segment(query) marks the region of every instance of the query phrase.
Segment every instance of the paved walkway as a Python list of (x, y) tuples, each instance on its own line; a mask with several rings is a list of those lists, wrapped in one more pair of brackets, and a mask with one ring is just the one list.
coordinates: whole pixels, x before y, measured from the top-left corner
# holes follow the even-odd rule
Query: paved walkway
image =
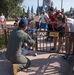
[[(72, 64), (71, 63), (71, 61), (66, 61), (61, 58), (62, 54), (50, 53), (40, 52), (36, 52), (39, 54), (37, 56), (33, 56), (34, 52), (31, 51), (31, 54), (27, 56), (31, 61), (32, 64), (31, 65), (28, 69), (25, 70), (25, 72), (20, 71), (19, 73), (18, 71), (18, 75), (74, 75), (74, 72), (73, 74), (72, 70), (70, 70), (72, 66), (70, 66), (73, 65), (74, 66), (72, 61)], [(2, 66), (3, 65), (5, 64), (1, 62), (1, 59), (2, 60), (6, 61), (5, 60), (4, 54), (0, 53), (0, 61), (1, 63), (0, 64), (1, 65), (0, 68), (0, 72), (2, 72), (2, 68), (1, 70)], [(8, 22), (8, 24), (11, 24), (11, 22)], [(1, 73), (0, 75), (2, 75)], [(7, 75), (6, 73), (5, 75)]]
[[(35, 56), (34, 55), (35, 52), (34, 51), (30, 51), (30, 55), (26, 56), (31, 60), (31, 64), (29, 68), (24, 70), (26, 71), (24, 72), (21, 71), (16, 74), (21, 75), (74, 75), (73, 66), (74, 68), (74, 62), (73, 62), (69, 60), (67, 61), (62, 59), (61, 57), (63, 54), (52, 53), (40, 52), (36, 51), (36, 53), (39, 55)], [(1, 50), (0, 55), (0, 75), (10, 75), (12, 74), (8, 74), (6, 73), (10, 73), (12, 69), (10, 70), (9, 66), (10, 66), (10, 62), (9, 64), (6, 62), (6, 57), (5, 59), (4, 52), (3, 54)]]
[(70, 63), (69, 62), (62, 59), (61, 56), (63, 55), (60, 54), (52, 53), (38, 52), (37, 51), (38, 55), (37, 56), (33, 56), (32, 57), (33, 53), (32, 51), (31, 54), (28, 56), (27, 56), (31, 61), (32, 64), (31, 65), (28, 69), (25, 70), (25, 72), (20, 71), (19, 73), (18, 71), (18, 75), (71, 75), (69, 74), (70, 72)]

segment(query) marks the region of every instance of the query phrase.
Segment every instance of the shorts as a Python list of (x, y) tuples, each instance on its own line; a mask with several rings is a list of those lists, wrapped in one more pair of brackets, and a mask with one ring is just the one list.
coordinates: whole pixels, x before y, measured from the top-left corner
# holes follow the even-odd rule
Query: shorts
[(59, 37), (64, 37), (65, 35), (65, 33), (63, 32), (59, 32)]
[(48, 31), (53, 31), (53, 28), (51, 24), (48, 24)]
[(61, 27), (57, 27), (56, 26), (55, 31), (59, 32), (59, 37), (64, 37), (65, 35), (65, 31), (64, 33), (65, 29), (66, 28), (59, 26)]
[(44, 23), (40, 23), (40, 28), (47, 29), (48, 28), (46, 24)]
[(74, 32), (72, 32), (71, 31), (70, 36), (74, 38)]
[(4, 21), (1, 21), (1, 24), (4, 25)]

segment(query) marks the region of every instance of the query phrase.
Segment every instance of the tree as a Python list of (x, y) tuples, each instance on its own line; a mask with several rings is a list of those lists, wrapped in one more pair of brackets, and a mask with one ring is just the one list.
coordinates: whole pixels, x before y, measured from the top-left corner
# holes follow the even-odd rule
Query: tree
[(12, 12), (13, 11), (17, 11), (18, 8), (20, 8), (20, 6), (24, 0), (0, 0), (0, 13), (3, 12), (7, 18)]
[(31, 8), (31, 13), (34, 13), (33, 6)]
[(27, 18), (31, 18), (30, 10), (28, 6), (27, 13)]

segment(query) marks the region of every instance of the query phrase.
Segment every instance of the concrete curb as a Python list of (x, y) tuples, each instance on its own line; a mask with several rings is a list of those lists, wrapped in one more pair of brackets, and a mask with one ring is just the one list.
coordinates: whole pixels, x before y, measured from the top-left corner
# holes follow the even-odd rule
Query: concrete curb
[(70, 58), (73, 58), (71, 60), (71, 64), (70, 75), (74, 75), (74, 55)]

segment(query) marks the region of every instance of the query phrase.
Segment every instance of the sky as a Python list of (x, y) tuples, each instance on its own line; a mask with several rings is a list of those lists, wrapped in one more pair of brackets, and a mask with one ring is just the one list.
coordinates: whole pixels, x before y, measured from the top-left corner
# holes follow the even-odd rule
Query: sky
[[(24, 0), (22, 4), (22, 7), (26, 9), (25, 10), (26, 12), (29, 6), (30, 9), (31, 11), (31, 8), (33, 5), (34, 13), (36, 13), (37, 5), (37, 0)], [(74, 8), (74, 0), (63, 0), (63, 5), (64, 11), (66, 11), (70, 10), (71, 7)], [(53, 1), (53, 5), (55, 8), (56, 6), (58, 10), (61, 10), (61, 0), (52, 0)], [(42, 6), (43, 0), (39, 0), (39, 6)]]

